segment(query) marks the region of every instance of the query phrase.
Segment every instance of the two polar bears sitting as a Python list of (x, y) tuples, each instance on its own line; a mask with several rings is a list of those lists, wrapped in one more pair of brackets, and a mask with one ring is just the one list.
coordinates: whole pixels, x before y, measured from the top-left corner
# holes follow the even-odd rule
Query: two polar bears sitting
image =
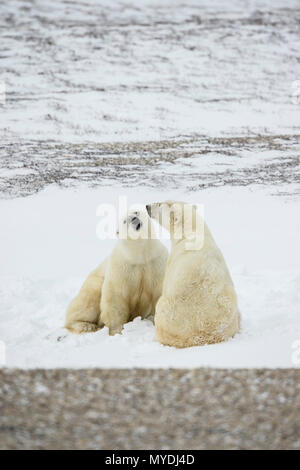
[[(94, 271), (88, 277), (77, 296), (70, 304), (67, 311), (66, 328), (75, 333), (82, 333), (95, 331), (104, 326), (108, 326), (110, 334), (121, 333), (124, 324), (140, 315), (142, 319), (154, 317), (157, 339), (163, 344), (180, 348), (215, 343), (227, 340), (240, 330), (240, 318), (234, 286), (224, 259), (207, 226), (198, 212), (196, 207), (182, 203), (167, 201), (146, 206), (149, 217), (145, 211), (130, 212), (123, 221), (120, 228), (126, 228), (126, 238), (120, 238), (110, 256)], [(169, 258), (167, 250), (159, 240), (155, 238), (152, 218), (170, 232), (172, 246)]]

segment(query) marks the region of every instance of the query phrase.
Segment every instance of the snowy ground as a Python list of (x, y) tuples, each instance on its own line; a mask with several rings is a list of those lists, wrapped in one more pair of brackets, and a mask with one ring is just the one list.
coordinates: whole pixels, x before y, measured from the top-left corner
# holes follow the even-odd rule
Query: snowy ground
[(0, 127), (3, 137), (15, 140), (20, 136), (27, 139), (102, 142), (162, 139), (195, 134), (219, 134), (224, 132), (236, 135), (254, 133), (293, 133), (299, 122), (298, 108), (291, 103), (292, 82), (300, 79), (299, 46), (300, 9), (298, 0), (229, 0), (132, 0), (128, 1), (92, 0), (38, 0), (34, 2), (23, 0), (3, 0), (0, 7), (1, 67), (7, 90), (7, 111), (0, 115)]
[[(6, 102), (0, 105), (0, 212), (1, 216), (0, 313), (0, 340), (6, 343), (6, 365), (10, 367), (201, 367), (295, 367), (293, 346), (300, 338), (300, 308), (299, 195), (300, 149), (299, 128), (300, 106), (292, 102), (292, 83), (300, 78), (300, 8), (297, 0), (231, 2), (195, 0), (108, 2), (53, 0), (36, 1), (10, 0), (0, 4), (1, 81), (6, 85)], [(153, 324), (138, 319), (127, 325), (122, 336), (109, 337), (106, 329), (94, 334), (75, 337), (62, 329), (66, 307), (87, 274), (112, 249), (113, 241), (99, 241), (96, 236), (96, 207), (103, 202), (117, 203), (118, 195), (127, 195), (132, 202), (146, 202), (169, 198), (204, 203), (206, 219), (227, 260), (237, 288), (243, 321), (243, 331), (228, 343), (184, 350), (165, 347), (155, 341)]]

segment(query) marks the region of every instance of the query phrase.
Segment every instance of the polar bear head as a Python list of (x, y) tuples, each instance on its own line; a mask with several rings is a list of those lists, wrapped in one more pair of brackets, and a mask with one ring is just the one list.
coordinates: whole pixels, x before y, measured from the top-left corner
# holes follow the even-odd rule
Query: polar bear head
[(133, 210), (128, 212), (126, 215), (121, 218), (118, 229), (117, 234), (120, 239), (129, 240), (144, 240), (152, 238), (155, 238), (154, 233), (154, 227), (152, 222), (150, 218), (145, 210)]
[(150, 217), (158, 222), (163, 227), (170, 232), (171, 238), (181, 239), (189, 236), (197, 231), (197, 222), (200, 220), (197, 216), (197, 207), (198, 206), (177, 201), (166, 201), (162, 202), (158, 202), (145, 206)]

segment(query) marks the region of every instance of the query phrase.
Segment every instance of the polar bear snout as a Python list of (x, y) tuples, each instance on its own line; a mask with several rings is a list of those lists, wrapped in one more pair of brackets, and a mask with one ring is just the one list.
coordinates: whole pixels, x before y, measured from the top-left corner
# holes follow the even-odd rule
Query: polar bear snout
[(157, 202), (147, 205), (146, 204), (146, 209), (150, 218), (154, 220), (168, 230), (170, 230), (170, 217), (171, 209), (172, 209), (167, 201), (165, 202)]
[(130, 218), (129, 222), (131, 223), (136, 231), (139, 231), (143, 224), (141, 220), (136, 216), (135, 216), (131, 218)]
[(119, 233), (118, 237), (121, 239), (137, 240), (138, 239), (147, 239), (152, 236), (152, 226), (151, 221), (145, 209), (136, 211), (131, 210), (120, 220), (119, 227)]
[(160, 215), (161, 203), (154, 203), (146, 205), (146, 210), (150, 218), (154, 219), (158, 221)]

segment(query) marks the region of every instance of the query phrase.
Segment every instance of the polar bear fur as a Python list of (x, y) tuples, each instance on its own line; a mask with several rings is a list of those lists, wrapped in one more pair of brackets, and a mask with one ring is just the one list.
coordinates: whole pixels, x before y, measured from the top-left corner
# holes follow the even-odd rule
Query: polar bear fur
[(122, 221), (121, 227), (123, 239), (119, 234), (119, 239), (109, 258), (90, 274), (84, 283), (79, 293), (72, 301), (67, 310), (65, 327), (73, 333), (80, 333), (93, 332), (106, 325), (109, 329), (110, 334), (120, 333), (125, 323), (138, 316), (145, 318), (154, 316), (156, 303), (161, 294), (163, 280), (168, 254), (166, 247), (158, 240), (150, 237), (154, 234), (152, 222), (145, 211), (136, 211), (128, 214)]
[(170, 232), (172, 247), (168, 261), (163, 286), (163, 292), (156, 306), (155, 321), (156, 335), (158, 340), (163, 344), (180, 348), (221, 342), (227, 340), (239, 331), (240, 325), (240, 318), (234, 286), (224, 259), (207, 226), (195, 206), (169, 201), (163, 203), (155, 203), (147, 206), (148, 214)]

